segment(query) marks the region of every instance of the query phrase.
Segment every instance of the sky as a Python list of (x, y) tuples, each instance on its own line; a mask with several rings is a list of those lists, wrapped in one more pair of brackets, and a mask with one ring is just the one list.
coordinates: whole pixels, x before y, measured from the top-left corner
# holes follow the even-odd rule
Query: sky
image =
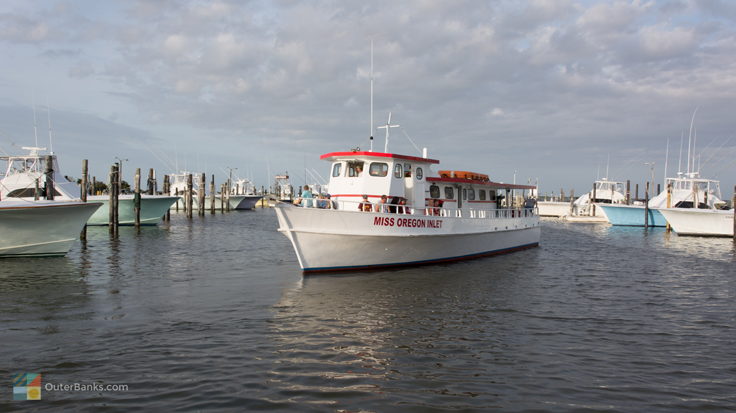
[[(383, 150), (385, 131), (376, 129), (393, 113), (389, 152), (418, 156), (424, 146), (442, 169), (469, 170), (487, 174), (495, 181), (540, 184), (540, 192), (587, 191), (597, 177), (642, 184), (650, 175), (653, 162), (656, 182), (662, 182), (666, 163), (668, 176), (686, 170), (688, 141), (694, 138), (693, 157), (703, 176), (720, 180), (724, 199), (732, 196), (736, 175), (736, 2), (724, 0), (516, 1), (266, 1), (4, 1), (0, 2), (0, 153), (22, 153), (21, 146), (49, 146), (49, 117), (53, 148), (66, 175), (80, 176), (82, 159), (89, 159), (92, 174), (104, 180), (115, 158), (124, 159), (124, 177), (131, 181), (133, 168), (155, 168), (159, 175), (184, 169), (214, 173), (220, 182), (231, 167), (235, 176), (251, 177), (258, 186), (270, 184), (273, 175), (289, 171), (294, 185), (315, 182), (328, 175), (329, 164), (318, 159), (322, 153), (368, 147), (372, 131), (375, 150)], [(370, 123), (371, 41), (374, 46), (374, 125)]]

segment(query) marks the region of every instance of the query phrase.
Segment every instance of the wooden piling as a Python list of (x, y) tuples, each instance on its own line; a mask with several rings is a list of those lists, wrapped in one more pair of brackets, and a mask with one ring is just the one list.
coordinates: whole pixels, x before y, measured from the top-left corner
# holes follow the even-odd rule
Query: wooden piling
[(137, 168), (135, 173), (134, 182), (135, 187), (134, 190), (134, 212), (135, 216), (134, 220), (134, 224), (136, 228), (140, 228), (141, 203), (140, 183), (141, 179), (141, 173), (140, 168)]
[(215, 193), (215, 178), (214, 174), (212, 174), (210, 184), (210, 212), (211, 214), (215, 214), (216, 205), (215, 200), (216, 202)]
[(569, 215), (572, 216), (573, 216), (574, 208), (574, 189), (571, 189), (570, 192), (570, 202)]
[(220, 212), (223, 213), (224, 213), (224, 201), (225, 197), (224, 190), (224, 185), (223, 183), (220, 187), (221, 192), (220, 195)]
[[(88, 160), (84, 159), (82, 162), (82, 174), (80, 192), (80, 198), (82, 202), (87, 202), (88, 182)], [(85, 223), (80, 233), (80, 240), (86, 240), (87, 227)]]
[(639, 196), (638, 194), (639, 188), (639, 184), (636, 184), (635, 187), (635, 195), (634, 199), (637, 200), (639, 200)]
[(201, 173), (199, 177), (198, 196), (198, 216), (205, 216), (205, 204), (206, 206), (205, 192), (206, 178), (205, 173)]
[(657, 194), (658, 196), (661, 192), (661, 184), (658, 183), (657, 186)]
[(37, 201), (40, 199), (41, 192), (40, 189), (39, 178), (36, 178), (35, 181), (35, 185), (34, 200)]
[[(667, 208), (671, 208), (672, 185), (673, 184), (669, 183), (668, 183), (666, 188), (667, 194), (666, 206)], [(667, 221), (666, 226), (666, 230), (667, 232), (671, 232), (671, 227), (669, 223), (669, 221)]]
[(648, 205), (649, 197), (649, 182), (646, 183), (645, 196), (645, 207), (644, 209), (645, 213), (644, 222), (644, 226), (646, 229), (649, 225), (648, 226), (649, 209)]
[(734, 219), (733, 224), (734, 236), (733, 238), (736, 243), (736, 186), (734, 186), (734, 191), (732, 197), (731, 207), (734, 212)]
[(627, 180), (626, 183), (626, 204), (629, 205), (631, 204), (631, 199), (630, 184), (630, 180)]
[(590, 216), (595, 216), (595, 210), (596, 206), (595, 205), (595, 201), (597, 198), (596, 189), (596, 185), (594, 181), (593, 185), (592, 194), (592, 198), (590, 199), (591, 207), (591, 212)]
[(118, 231), (117, 224), (118, 223), (117, 216), (118, 185), (118, 165), (114, 163), (111, 167), (109, 178), (109, 229), (111, 234), (116, 235)]
[(147, 191), (146, 191), (148, 195), (154, 195), (155, 191), (155, 173), (153, 168), (150, 168), (149, 171), (147, 182)]
[(55, 193), (53, 177), (54, 170), (53, 169), (53, 156), (49, 155), (45, 157), (46, 161), (46, 167), (45, 171), (46, 181), (46, 200), (54, 200), (54, 193)]
[(179, 203), (181, 200), (181, 198), (179, 198), (180, 194), (179, 193), (179, 189), (177, 188), (175, 188), (175, 195), (177, 198), (177, 200), (175, 204), (175, 211), (178, 212), (179, 210)]
[[(170, 179), (169, 175), (164, 175), (163, 190), (163, 194), (166, 195), (170, 195)], [(166, 221), (170, 221), (170, 207), (166, 212), (163, 218), (165, 222)], [(178, 204), (178, 199), (177, 202)]]
[(191, 219), (192, 218), (193, 198), (193, 175), (188, 173), (186, 186), (187, 200), (186, 207), (187, 217)]
[(224, 193), (228, 194), (227, 195), (225, 207), (226, 207), (226, 211), (230, 211), (230, 200), (231, 186), (231, 182), (229, 178), (226, 182), (226, 187)]

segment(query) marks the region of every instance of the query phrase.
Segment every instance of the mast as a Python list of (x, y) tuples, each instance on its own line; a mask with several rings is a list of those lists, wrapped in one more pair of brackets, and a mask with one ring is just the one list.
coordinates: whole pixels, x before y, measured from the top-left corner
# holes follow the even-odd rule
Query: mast
[(48, 125), (49, 145), (50, 150), (50, 154), (54, 155), (53, 154), (53, 149), (52, 130), (50, 116), (50, 106), (47, 98), (47, 105)]
[(666, 189), (667, 185), (667, 176), (669, 147), (669, 138), (667, 138), (666, 153), (665, 160), (664, 173), (663, 180), (663, 184)]
[(370, 82), (370, 134), (369, 132), (370, 140), (370, 151), (373, 152), (373, 132), (374, 128), (373, 101), (374, 75), (373, 77), (373, 40), (371, 40), (371, 51)]
[(35, 100), (34, 98), (33, 109), (34, 131), (35, 141), (35, 147), (38, 147), (38, 140), (37, 127), (36, 108), (35, 104)]
[(684, 130), (682, 130), (681, 133), (681, 141), (679, 158), (678, 163), (678, 173), (677, 171), (678, 177), (682, 173), (681, 170), (682, 151), (683, 147), (684, 137)]
[(691, 171), (691, 146), (693, 129), (694, 119), (696, 114), (699, 107), (696, 107), (693, 113), (691, 120), (689, 135), (688, 148), (687, 171), (688, 175)]

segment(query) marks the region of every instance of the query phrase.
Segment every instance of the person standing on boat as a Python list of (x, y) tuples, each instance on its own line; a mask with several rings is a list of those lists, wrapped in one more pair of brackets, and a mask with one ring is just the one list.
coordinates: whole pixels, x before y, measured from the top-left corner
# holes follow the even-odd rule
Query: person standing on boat
[(375, 212), (385, 213), (388, 212), (388, 207), (387, 203), (388, 199), (387, 200), (387, 195), (382, 195), (379, 202), (375, 205)]
[(368, 195), (364, 195), (362, 196), (363, 200), (359, 205), (359, 210), (365, 212), (371, 212), (373, 209), (372, 203), (368, 200)]
[(313, 196), (311, 190), (310, 190), (308, 185), (304, 185), (302, 195), (301, 193), (302, 205), (304, 207), (309, 208), (313, 207)]

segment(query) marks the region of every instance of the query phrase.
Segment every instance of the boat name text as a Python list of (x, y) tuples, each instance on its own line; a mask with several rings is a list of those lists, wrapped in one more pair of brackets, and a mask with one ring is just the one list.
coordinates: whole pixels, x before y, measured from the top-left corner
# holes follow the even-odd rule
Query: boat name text
[(442, 228), (442, 219), (425, 219), (405, 218), (383, 217), (374, 217), (373, 226), (390, 226), (414, 228)]

